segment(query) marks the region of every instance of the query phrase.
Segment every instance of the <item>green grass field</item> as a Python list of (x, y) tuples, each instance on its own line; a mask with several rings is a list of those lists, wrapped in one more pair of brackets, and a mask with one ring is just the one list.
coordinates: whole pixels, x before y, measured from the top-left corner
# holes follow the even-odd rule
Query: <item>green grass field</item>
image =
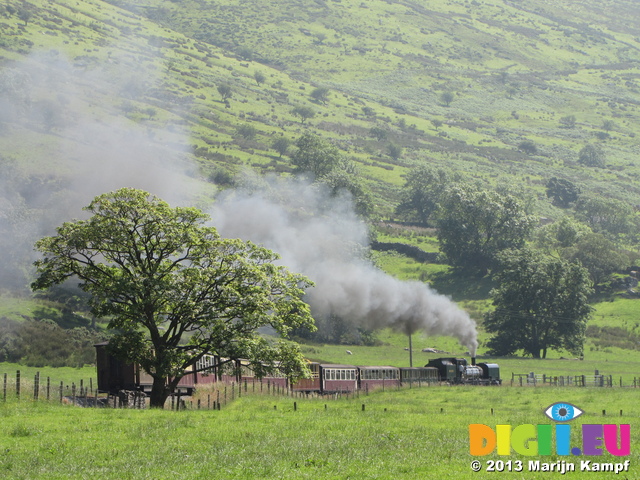
[[(631, 470), (615, 478), (639, 478), (638, 454), (640, 443), (635, 433), (640, 426), (640, 411), (637, 405), (637, 389), (423, 387), (418, 389), (382, 392), (350, 399), (299, 399), (258, 396), (241, 398), (219, 411), (189, 410), (181, 412), (108, 409), (91, 409), (28, 401), (0, 403), (0, 475), (5, 479), (224, 479), (476, 479), (480, 478), (533, 479), (557, 478), (554, 474), (526, 472), (528, 460), (577, 462), (581, 459), (606, 462), (631, 461)], [(580, 445), (579, 425), (583, 423), (631, 424), (631, 455), (627, 457), (561, 457), (556, 455), (528, 457), (522, 455), (473, 457), (469, 454), (468, 424), (481, 423), (493, 427), (498, 424), (551, 424), (543, 412), (549, 405), (560, 401), (573, 403), (586, 413), (572, 423), (572, 446)], [(480, 460), (486, 468), (486, 460), (523, 461), (525, 472), (473, 473), (469, 465), (474, 458)], [(612, 479), (613, 473), (570, 473), (567, 478)]]

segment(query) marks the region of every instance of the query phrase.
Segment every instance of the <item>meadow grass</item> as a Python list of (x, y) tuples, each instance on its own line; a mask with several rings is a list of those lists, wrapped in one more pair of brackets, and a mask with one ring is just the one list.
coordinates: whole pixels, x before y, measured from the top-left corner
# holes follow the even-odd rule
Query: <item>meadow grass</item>
[[(180, 412), (83, 408), (25, 401), (0, 404), (0, 475), (6, 479), (162, 479), (166, 478), (239, 479), (393, 479), (440, 478), (465, 479), (491, 478), (491, 474), (470, 472), (468, 424), (481, 423), (494, 427), (498, 424), (551, 424), (543, 412), (548, 406), (559, 401), (574, 403), (586, 413), (572, 423), (572, 446), (580, 445), (579, 425), (583, 423), (629, 423), (633, 432), (640, 427), (640, 411), (637, 406), (637, 391), (629, 389), (424, 387), (373, 393), (347, 399), (295, 399), (284, 397), (249, 396), (238, 399), (220, 411), (190, 410)], [(492, 454), (478, 459), (506, 460), (577, 461), (577, 457), (525, 457), (514, 454), (502, 457)], [(638, 477), (638, 437), (632, 434), (629, 479)], [(500, 478), (549, 479), (546, 473), (517, 473), (502, 472)], [(614, 462), (623, 460), (606, 454), (602, 457), (587, 457), (594, 461)], [(589, 473), (589, 479), (611, 478), (611, 474)], [(570, 478), (585, 478), (578, 472), (566, 474)]]
[(85, 386), (89, 387), (91, 380), (95, 389), (97, 386), (96, 376), (97, 374), (95, 365), (86, 365), (82, 368), (66, 367), (30, 367), (16, 363), (6, 362), (0, 362), (0, 382), (4, 382), (3, 377), (7, 373), (7, 382), (10, 388), (15, 388), (15, 383), (18, 370), (20, 371), (21, 379), (21, 383), (25, 392), (32, 392), (35, 374), (40, 373), (40, 383), (41, 387), (45, 387), (48, 376), (52, 386), (59, 386), (61, 381), (66, 386), (70, 386), (75, 383), (78, 387), (83, 382)]

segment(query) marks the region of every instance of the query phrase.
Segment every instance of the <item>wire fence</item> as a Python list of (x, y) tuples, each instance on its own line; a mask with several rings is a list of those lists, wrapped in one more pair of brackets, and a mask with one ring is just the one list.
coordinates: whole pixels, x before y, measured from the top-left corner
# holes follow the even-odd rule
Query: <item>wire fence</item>
[(9, 397), (13, 397), (19, 399), (27, 398), (35, 401), (56, 401), (63, 403), (72, 399), (76, 403), (82, 401), (88, 402), (88, 399), (94, 399), (98, 398), (97, 383), (94, 390), (94, 381), (91, 377), (87, 382), (81, 379), (77, 385), (74, 381), (70, 383), (52, 381), (50, 377), (41, 377), (39, 372), (34, 375), (33, 378), (22, 375), (20, 370), (17, 370), (14, 377), (6, 373), (2, 374), (2, 399), (5, 403)]
[(511, 382), (511, 386), (531, 386), (535, 387), (542, 386), (565, 386), (588, 387), (615, 387), (640, 388), (640, 377), (633, 377), (633, 381), (628, 381), (628, 383), (623, 383), (622, 377), (616, 379), (611, 375), (603, 375), (597, 371), (591, 375), (584, 375), (562, 376), (530, 373), (522, 374), (512, 373)]

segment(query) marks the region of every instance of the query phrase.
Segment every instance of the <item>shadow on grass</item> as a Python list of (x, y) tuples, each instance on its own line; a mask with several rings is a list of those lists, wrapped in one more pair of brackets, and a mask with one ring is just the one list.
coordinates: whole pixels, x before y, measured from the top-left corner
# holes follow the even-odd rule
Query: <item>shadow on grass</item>
[(497, 285), (488, 277), (477, 277), (473, 275), (465, 275), (463, 271), (450, 269), (452, 270), (443, 271), (435, 273), (429, 278), (429, 283), (437, 292), (450, 297), (455, 301), (470, 300), (483, 300), (489, 298), (489, 292)]

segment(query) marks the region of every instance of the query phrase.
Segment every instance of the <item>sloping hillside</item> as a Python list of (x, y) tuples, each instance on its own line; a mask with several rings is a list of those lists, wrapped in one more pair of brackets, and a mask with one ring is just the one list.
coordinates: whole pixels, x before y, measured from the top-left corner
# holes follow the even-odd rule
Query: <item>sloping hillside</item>
[[(545, 185), (551, 176), (569, 180), (585, 192), (640, 206), (640, 166), (636, 156), (640, 123), (640, 48), (639, 5), (631, 0), (552, 2), (367, 0), (266, 1), (258, 0), (108, 0), (6, 0), (0, 7), (0, 247), (4, 266), (0, 276), (2, 290), (25, 292), (34, 241), (62, 221), (81, 214), (79, 208), (96, 194), (124, 185), (145, 188), (174, 203), (185, 200), (206, 205), (215, 190), (233, 184), (235, 174), (247, 170), (285, 174), (292, 171), (291, 159), (272, 147), (275, 139), (294, 141), (309, 130), (328, 139), (359, 166), (358, 175), (373, 192), (376, 218), (392, 218), (408, 171), (418, 165), (448, 166), (470, 180), (522, 189), (530, 196), (534, 212), (552, 219), (563, 213), (546, 198)], [(588, 144), (603, 151), (604, 165), (595, 167), (578, 163), (578, 152)], [(430, 274), (418, 267), (413, 277)]]

